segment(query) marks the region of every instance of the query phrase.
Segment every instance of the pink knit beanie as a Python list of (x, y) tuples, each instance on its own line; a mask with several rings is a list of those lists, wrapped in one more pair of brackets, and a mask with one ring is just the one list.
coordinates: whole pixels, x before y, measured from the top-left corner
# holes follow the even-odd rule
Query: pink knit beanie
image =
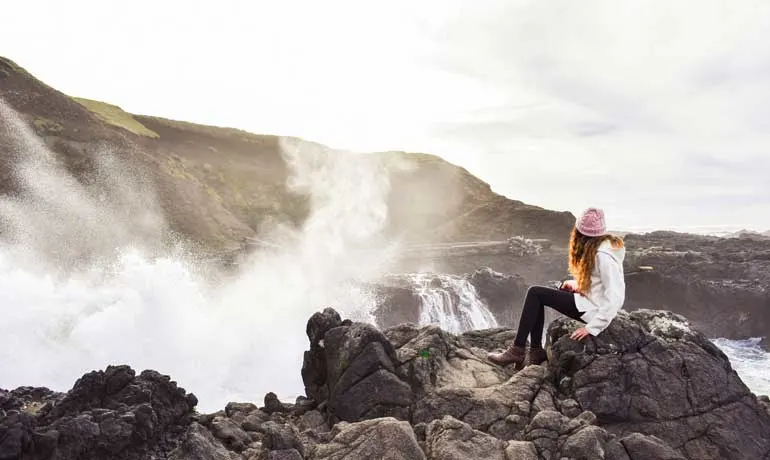
[(606, 226), (604, 213), (601, 209), (595, 208), (587, 208), (577, 220), (576, 227), (579, 232), (589, 237), (596, 237), (606, 235)]

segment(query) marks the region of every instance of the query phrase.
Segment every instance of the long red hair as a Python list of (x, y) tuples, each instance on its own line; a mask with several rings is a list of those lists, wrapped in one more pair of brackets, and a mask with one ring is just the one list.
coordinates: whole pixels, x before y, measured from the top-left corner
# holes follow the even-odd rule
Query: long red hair
[(605, 241), (609, 240), (614, 248), (620, 248), (625, 245), (622, 239), (613, 235), (605, 235), (597, 237), (590, 237), (583, 234), (576, 229), (578, 228), (573, 228), (569, 245), (569, 272), (575, 279), (577, 283), (577, 289), (581, 294), (585, 295), (590, 291), (591, 285), (591, 274), (594, 268), (598, 247)]

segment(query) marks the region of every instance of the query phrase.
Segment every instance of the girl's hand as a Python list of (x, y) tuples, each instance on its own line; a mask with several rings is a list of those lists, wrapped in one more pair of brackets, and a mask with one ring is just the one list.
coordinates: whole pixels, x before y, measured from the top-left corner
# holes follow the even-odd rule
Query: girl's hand
[(577, 292), (577, 281), (575, 280), (567, 280), (561, 285), (561, 289), (565, 290), (569, 292)]
[(585, 327), (581, 327), (573, 332), (570, 337), (571, 339), (575, 340), (580, 341), (584, 338), (590, 335), (590, 334)]

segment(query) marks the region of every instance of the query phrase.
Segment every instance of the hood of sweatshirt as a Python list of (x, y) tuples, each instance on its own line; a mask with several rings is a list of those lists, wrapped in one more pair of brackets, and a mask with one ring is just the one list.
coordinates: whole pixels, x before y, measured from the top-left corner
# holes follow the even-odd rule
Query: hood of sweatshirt
[(626, 253), (625, 247), (615, 248), (609, 240), (605, 240), (607, 241), (602, 242), (597, 250), (598, 252), (602, 252), (610, 255), (622, 266)]

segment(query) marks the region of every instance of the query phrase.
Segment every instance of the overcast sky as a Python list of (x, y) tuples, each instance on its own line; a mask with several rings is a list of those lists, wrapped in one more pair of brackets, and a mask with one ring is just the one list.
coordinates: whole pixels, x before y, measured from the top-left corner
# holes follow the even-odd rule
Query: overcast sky
[(722, 1), (538, 0), (400, 0), (376, 1), (135, 0), (130, 2), (30, 0), (5, 4), (0, 22), (0, 53), (18, 62), (42, 80), (68, 94), (109, 101), (132, 112), (240, 128), (254, 132), (293, 135), (353, 150), (399, 149), (434, 153), (468, 168), (502, 194), (553, 209), (577, 212), (590, 205), (606, 208), (611, 228), (690, 228), (708, 226), (770, 230), (770, 2), (763, 0)]

